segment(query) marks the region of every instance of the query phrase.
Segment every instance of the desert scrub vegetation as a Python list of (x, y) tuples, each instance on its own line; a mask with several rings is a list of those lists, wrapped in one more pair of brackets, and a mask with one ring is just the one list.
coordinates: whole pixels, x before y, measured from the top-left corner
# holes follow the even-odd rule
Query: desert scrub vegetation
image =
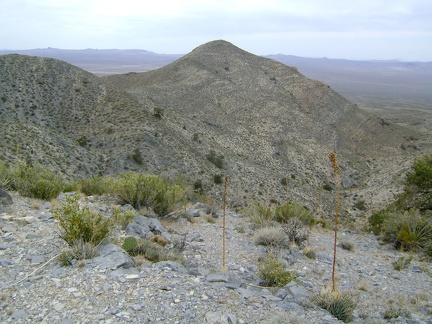
[(413, 164), (411, 170), (407, 175), (405, 185), (404, 192), (398, 196), (396, 201), (388, 206), (384, 209), (373, 213), (369, 220), (369, 224), (370, 228), (375, 234), (379, 234), (385, 242), (392, 243), (396, 249), (417, 251), (421, 251), (432, 258), (432, 152), (426, 155), (417, 159)]
[(121, 174), (119, 178), (113, 181), (113, 194), (120, 198), (125, 203), (131, 204), (135, 208), (138, 210), (143, 206), (152, 208), (158, 215), (163, 216), (168, 214), (173, 211), (186, 200), (186, 193), (183, 188), (176, 184), (169, 184), (157, 175), (146, 175), (135, 172), (130, 172)]
[(214, 150), (210, 150), (210, 152), (206, 155), (206, 159), (216, 166), (217, 168), (222, 169), (224, 166), (224, 156), (222, 155), (218, 155)]
[(74, 186), (75, 184), (75, 189), (79, 191), (88, 196), (97, 195), (108, 194), (112, 192), (112, 186), (113, 178), (107, 177), (95, 176), (97, 177), (85, 178), (75, 181)]
[(282, 205), (276, 206), (275, 211), (275, 220), (280, 223), (288, 223), (291, 219), (296, 218), (300, 220), (306, 225), (310, 225), (316, 223), (312, 215), (308, 209), (296, 203), (292, 202), (288, 202)]
[(348, 322), (352, 319), (353, 312), (356, 306), (356, 301), (353, 295), (349, 293), (343, 292), (343, 293), (326, 288), (324, 288), (318, 295), (314, 296), (312, 300), (320, 307), (328, 311), (335, 317), (340, 320), (344, 322)]
[(7, 173), (9, 181), (8, 182), (10, 188), (19, 192), (23, 196), (47, 200), (50, 200), (57, 197), (65, 188), (66, 184), (62, 177), (50, 170), (36, 165), (30, 165), (26, 163), (17, 163), (8, 168)]
[(295, 277), (293, 274), (286, 270), (284, 264), (279, 260), (275, 254), (271, 253), (266, 256), (266, 257), (260, 264), (258, 274), (262, 281), (262, 284), (267, 287), (283, 287), (293, 280)]
[(79, 195), (75, 194), (74, 195), (66, 196), (65, 201), (61, 206), (53, 211), (53, 215), (58, 221), (61, 228), (60, 237), (72, 247), (80, 242), (93, 244), (95, 246), (102, 242), (109, 235), (109, 219), (103, 218), (100, 213), (90, 210), (88, 206), (79, 207)]
[(276, 248), (281, 248), (289, 246), (289, 239), (285, 232), (281, 228), (277, 227), (264, 227), (257, 230), (254, 234), (253, 238), (256, 245), (261, 245)]
[(135, 257), (141, 257), (149, 261), (153, 262), (157, 262), (170, 260), (182, 263), (184, 263), (182, 258), (180, 254), (176, 253), (176, 249), (168, 249), (164, 248), (164, 244), (158, 243), (157, 240), (145, 239), (138, 239), (134, 237), (126, 237), (123, 242), (122, 247), (130, 256)]

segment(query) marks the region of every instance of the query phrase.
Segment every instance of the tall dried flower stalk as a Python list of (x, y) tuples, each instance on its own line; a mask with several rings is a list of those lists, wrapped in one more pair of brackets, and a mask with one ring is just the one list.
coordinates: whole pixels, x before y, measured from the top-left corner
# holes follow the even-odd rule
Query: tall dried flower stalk
[(228, 176), (225, 176), (224, 190), (223, 215), (223, 231), (222, 235), (223, 239), (222, 245), (222, 270), (225, 271), (226, 269), (226, 199), (228, 180)]
[(334, 255), (333, 259), (332, 278), (332, 290), (333, 292), (337, 291), (335, 280), (336, 255), (337, 236), (338, 228), (339, 207), (340, 205), (340, 188), (339, 167), (336, 160), (336, 155), (333, 151), (329, 155), (330, 160), (332, 165), (336, 180), (337, 184), (337, 198), (335, 210), (335, 216), (334, 237)]

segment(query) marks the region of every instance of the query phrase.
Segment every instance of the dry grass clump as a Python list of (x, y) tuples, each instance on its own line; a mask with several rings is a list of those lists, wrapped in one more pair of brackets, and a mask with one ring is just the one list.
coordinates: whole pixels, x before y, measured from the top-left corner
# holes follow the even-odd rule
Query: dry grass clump
[(59, 256), (58, 261), (61, 266), (69, 266), (73, 265), (74, 260), (80, 261), (94, 258), (94, 257), (98, 256), (98, 247), (91, 242), (85, 242), (82, 240), (77, 240), (73, 245), (68, 248), (63, 250)]
[(254, 235), (254, 240), (255, 244), (260, 245), (274, 247), (289, 247), (289, 239), (285, 232), (281, 228), (277, 227), (264, 227), (257, 230)]
[(339, 242), (340, 247), (345, 250), (350, 251), (354, 251), (355, 245), (351, 240), (345, 239)]
[(397, 260), (392, 263), (393, 264), (393, 268), (398, 271), (402, 271), (402, 270), (407, 268), (413, 259), (413, 256), (409, 256), (411, 257), (401, 257), (397, 259)]

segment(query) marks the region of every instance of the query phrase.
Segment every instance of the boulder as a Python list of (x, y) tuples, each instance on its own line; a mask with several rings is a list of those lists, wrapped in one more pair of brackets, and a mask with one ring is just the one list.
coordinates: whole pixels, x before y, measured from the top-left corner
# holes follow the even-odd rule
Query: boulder
[(158, 220), (154, 218), (150, 218), (139, 215), (137, 215), (132, 222), (128, 224), (125, 230), (127, 235), (140, 237), (149, 239), (155, 235), (160, 235), (164, 238), (170, 243), (172, 242), (171, 236), (167, 233), (162, 225)]
[(10, 194), (6, 191), (2, 189), (0, 189), (0, 205), (7, 206), (11, 205), (13, 204), (13, 200)]
[(113, 244), (108, 244), (100, 247), (99, 250), (99, 256), (93, 259), (92, 259), (91, 263), (94, 264), (103, 269), (108, 269), (115, 270), (119, 268), (123, 268), (127, 269), (135, 266), (133, 259), (121, 248)]

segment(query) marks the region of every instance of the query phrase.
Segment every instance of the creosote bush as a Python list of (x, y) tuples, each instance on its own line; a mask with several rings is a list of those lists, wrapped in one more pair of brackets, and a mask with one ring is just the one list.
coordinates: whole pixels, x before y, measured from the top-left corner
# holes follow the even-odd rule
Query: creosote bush
[(294, 275), (287, 271), (286, 271), (284, 266), (272, 252), (260, 263), (259, 268), (259, 277), (263, 280), (263, 284), (268, 287), (283, 287), (294, 279)]
[(64, 179), (49, 169), (33, 165), (29, 165), (25, 163), (18, 163), (9, 168), (9, 172), (8, 172), (10, 181), (9, 182), (11, 189), (17, 190), (22, 195), (28, 197), (49, 200), (55, 198), (64, 190), (65, 184)]
[(311, 214), (309, 210), (302, 206), (296, 203), (288, 202), (283, 205), (277, 206), (275, 210), (275, 220), (281, 223), (288, 223), (290, 219), (296, 218), (302, 221), (306, 225), (310, 225), (316, 222), (315, 221)]
[(120, 178), (114, 181), (113, 186), (113, 193), (119, 197), (124, 203), (129, 203), (137, 209), (141, 209), (141, 206), (151, 207), (158, 215), (163, 216), (171, 212), (186, 200), (186, 193), (181, 187), (175, 184), (171, 185), (167, 184), (163, 179), (156, 175), (146, 175), (135, 172), (129, 172), (120, 175)]
[(79, 207), (79, 195), (74, 195), (70, 196), (66, 196), (65, 201), (60, 208), (54, 210), (53, 215), (59, 222), (59, 224), (62, 229), (60, 235), (71, 247), (79, 242), (90, 243), (97, 245), (109, 235), (109, 220), (103, 218), (101, 214), (90, 210), (88, 206)]

